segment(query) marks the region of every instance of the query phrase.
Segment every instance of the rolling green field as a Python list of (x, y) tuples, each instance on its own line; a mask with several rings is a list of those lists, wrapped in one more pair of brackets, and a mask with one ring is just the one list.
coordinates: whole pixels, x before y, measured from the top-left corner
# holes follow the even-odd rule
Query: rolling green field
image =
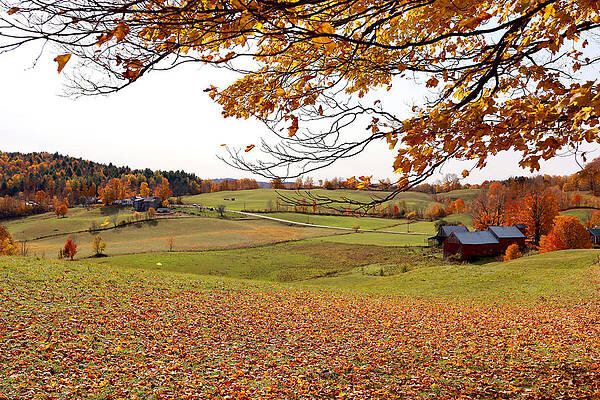
[(47, 238), (29, 242), (30, 254), (44, 255), (54, 257), (70, 236), (78, 246), (77, 258), (86, 257), (92, 255), (91, 243), (95, 235), (99, 234), (107, 244), (106, 255), (164, 251), (168, 250), (167, 239), (174, 237), (174, 250), (206, 250), (248, 247), (321, 236), (336, 234), (336, 231), (323, 229), (292, 226), (270, 221), (260, 220), (233, 220), (213, 218), (188, 217), (176, 219), (162, 219), (147, 221), (95, 233), (85, 232)]
[(195, 252), (170, 252), (139, 254), (109, 257), (98, 260), (98, 264), (140, 268), (146, 270), (158, 270), (237, 278), (263, 280), (279, 282), (299, 281), (348, 272), (359, 267), (386, 266), (384, 274), (444, 264), (438, 251), (427, 249), (417, 249), (384, 247), (321, 242), (302, 241), (293, 243), (285, 243), (262, 247), (219, 251)]
[[(254, 189), (256, 190), (228, 191), (202, 194), (191, 196), (184, 196), (183, 201), (187, 204), (198, 204), (204, 206), (216, 206), (221, 204), (225, 205), (227, 209), (238, 210), (265, 211), (269, 206), (277, 212), (277, 203), (278, 195), (276, 190), (272, 189)], [(312, 189), (311, 192), (316, 196), (322, 196), (337, 199), (344, 197), (355, 200), (366, 202), (385, 197), (389, 192), (351, 190), (338, 190)], [(404, 201), (409, 208), (414, 209), (425, 209), (430, 203), (434, 202), (433, 197), (428, 194), (416, 192), (406, 192), (398, 194), (392, 203)], [(283, 195), (308, 198), (306, 191), (280, 190)], [(280, 202), (279, 211), (293, 211), (293, 207), (287, 206), (282, 202)]]
[(402, 220), (382, 218), (364, 217), (342, 216), (318, 215), (311, 214), (289, 213), (280, 212), (278, 213), (266, 213), (265, 216), (286, 220), (317, 225), (351, 228), (358, 226), (362, 229), (376, 229), (389, 227), (404, 223), (404, 221)]
[(13, 236), (15, 240), (31, 240), (38, 237), (56, 234), (85, 230), (89, 228), (93, 221), (99, 225), (108, 220), (112, 226), (112, 221), (116, 218), (120, 220), (129, 216), (133, 213), (113, 208), (104, 208), (86, 209), (82, 207), (70, 208), (66, 218), (59, 218), (53, 213), (45, 213), (7, 221), (2, 223)]
[(415, 268), (406, 273), (384, 277), (364, 275), (358, 268), (346, 273), (305, 282), (305, 285), (316, 287), (328, 287), (362, 292), (389, 293), (415, 297), (455, 297), (499, 301), (529, 301), (549, 297), (567, 300), (597, 297), (600, 283), (600, 267), (596, 264), (600, 256), (600, 250), (584, 250), (561, 251), (535, 255), (505, 262), (492, 262), (479, 265), (466, 263), (452, 265), (440, 263), (434, 266), (422, 268)]
[(582, 221), (584, 221), (588, 220), (592, 212), (598, 211), (598, 210), (590, 208), (578, 208), (560, 212), (560, 215), (574, 216), (578, 218)]
[(313, 242), (336, 243), (359, 245), (371, 245), (388, 247), (407, 246), (423, 246), (427, 245), (427, 238), (434, 235), (432, 234), (396, 234), (368, 232), (362, 232), (358, 233), (354, 233), (341, 235), (335, 235), (324, 237), (320, 237), (306, 240)]
[(340, 289), (362, 292), (385, 293), (406, 296), (429, 297), (492, 298), (496, 300), (533, 300), (546, 296), (555, 296), (567, 298), (595, 296), (596, 287), (587, 283), (592, 275), (597, 275), (600, 270), (589, 268), (598, 261), (600, 250), (572, 250), (534, 255), (507, 262), (497, 262), (493, 260), (477, 264), (459, 263), (448, 263), (442, 260), (440, 252), (434, 249), (409, 247), (370, 245), (342, 240), (358, 235), (380, 235), (375, 233), (360, 233), (252, 248), (188, 253), (166, 252), (117, 256), (96, 260), (97, 264), (194, 274), (279, 282), (295, 282), (304, 287)]
[(456, 190), (444, 193), (437, 194), (438, 196), (443, 197), (449, 198), (453, 200), (460, 198), (462, 198), (465, 202), (469, 202), (473, 200), (479, 193), (481, 189), (462, 189), (460, 190)]

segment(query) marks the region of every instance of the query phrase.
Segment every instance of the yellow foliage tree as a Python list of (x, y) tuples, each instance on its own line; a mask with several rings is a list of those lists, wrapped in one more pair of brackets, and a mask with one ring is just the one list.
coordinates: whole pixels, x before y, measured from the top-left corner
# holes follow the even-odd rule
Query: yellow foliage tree
[(8, 232), (4, 226), (0, 225), (0, 255), (13, 255), (17, 254), (18, 250), (18, 246), (14, 241), (11, 234)]
[(150, 194), (150, 190), (148, 186), (147, 182), (142, 182), (140, 186), (140, 196), (144, 197), (148, 197)]
[[(393, 168), (399, 175), (398, 186), (401, 190), (421, 181), (448, 159), (472, 160), (473, 167), (484, 167), (488, 156), (506, 150), (521, 152), (520, 167), (538, 170), (540, 161), (554, 157), (561, 148), (576, 149), (581, 142), (599, 142), (600, 82), (585, 78), (596, 74), (600, 58), (600, 48), (589, 42), (600, 30), (600, 13), (597, 0), (499, 1), (495, 0), (427, 1), (336, 0), (322, 1), (223, 0), (218, 2), (203, 0), (182, 5), (164, 0), (124, 3), (115, 8), (113, 2), (40, 0), (7, 10), (4, 49), (15, 49), (34, 40), (60, 43), (64, 53), (56, 56), (59, 72), (77, 60), (79, 69), (89, 65), (106, 73), (74, 74), (72, 85), (80, 93), (109, 93), (126, 86), (154, 70), (191, 62), (226, 65), (240, 73), (239, 78), (226, 88), (208, 87), (208, 94), (223, 107), (223, 116), (247, 119), (253, 117), (266, 122), (274, 133), (284, 132), (283, 147), (264, 147), (275, 160), (251, 162), (241, 158), (256, 146), (249, 144), (244, 151), (231, 151), (233, 165), (271, 177), (278, 176), (273, 170), (288, 170), (293, 164), (312, 170), (330, 165), (333, 161), (359, 153), (369, 142), (385, 141), (394, 152)], [(410, 79), (429, 93), (406, 114), (395, 113), (395, 105), (385, 93)], [(371, 133), (358, 143), (353, 139), (359, 123)], [(364, 97), (371, 94), (374, 102), (366, 105)], [(346, 97), (330, 102), (333, 95)]]

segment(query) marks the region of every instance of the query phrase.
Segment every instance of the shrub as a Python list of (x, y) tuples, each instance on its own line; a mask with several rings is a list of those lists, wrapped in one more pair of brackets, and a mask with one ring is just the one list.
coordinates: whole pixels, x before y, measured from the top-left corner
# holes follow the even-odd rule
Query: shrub
[(77, 245), (73, 242), (71, 238), (69, 238), (66, 243), (64, 247), (63, 253), (64, 257), (69, 257), (72, 261), (77, 252)]
[(569, 216), (557, 216), (554, 220), (554, 225), (549, 234), (541, 237), (539, 249), (541, 253), (567, 249), (588, 248), (592, 248), (592, 244), (587, 230), (577, 217)]
[(148, 219), (152, 219), (156, 214), (156, 210), (152, 207), (150, 207), (147, 212), (147, 217)]
[(507, 261), (515, 259), (523, 257), (522, 256), (522, 254), (517, 244), (512, 244), (507, 247), (504, 257), (504, 261)]
[(434, 220), (439, 219), (445, 217), (446, 214), (444, 209), (438, 204), (437, 203), (433, 203), (426, 209), (425, 213), (425, 217), (429, 220)]
[(96, 235), (93, 240), (92, 244), (92, 248), (94, 252), (95, 255), (99, 255), (102, 254), (106, 247), (106, 243), (105, 243), (100, 235)]

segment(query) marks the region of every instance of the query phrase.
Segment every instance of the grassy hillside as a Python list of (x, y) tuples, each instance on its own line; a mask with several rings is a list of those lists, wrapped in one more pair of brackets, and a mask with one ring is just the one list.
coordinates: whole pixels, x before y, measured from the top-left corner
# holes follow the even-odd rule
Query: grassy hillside
[[(197, 274), (281, 282), (298, 281), (303, 285), (314, 287), (322, 287), (423, 297), (448, 297), (510, 299), (537, 299), (542, 296), (558, 296), (572, 298), (579, 296), (595, 296), (595, 289), (590, 283), (590, 265), (594, 264), (600, 255), (600, 250), (573, 250), (536, 255), (507, 262), (490, 262), (482, 264), (451, 264), (442, 260), (440, 252), (430, 249), (381, 246), (381, 242), (368, 245), (352, 242), (352, 237), (377, 234), (360, 233), (281, 244), (256, 248), (197, 253), (161, 253), (141, 254), (110, 257), (96, 262), (106, 265), (127, 266), (151, 270), (164, 270)], [(381, 235), (386, 236), (405, 236), (401, 235)]]
[(481, 189), (462, 189), (460, 190), (456, 190), (444, 193), (439, 193), (438, 196), (443, 197), (449, 198), (454, 200), (460, 198), (462, 198), (465, 202), (469, 202), (473, 200), (479, 193)]
[(563, 211), (559, 214), (563, 215), (574, 216), (580, 219), (581, 221), (585, 221), (589, 219), (591, 213), (597, 211), (599, 211), (598, 210), (590, 208), (580, 208), (576, 209), (573, 209), (565, 211)]
[(100, 234), (107, 244), (105, 253), (109, 255), (148, 252), (164, 251), (168, 250), (167, 238), (174, 237), (174, 250), (204, 250), (234, 248), (256, 246), (280, 242), (335, 234), (340, 232), (322, 229), (289, 226), (275, 222), (260, 220), (234, 220), (211, 218), (190, 217), (186, 218), (148, 221), (95, 233), (85, 232), (59, 236), (29, 242), (30, 254), (44, 255), (54, 257), (70, 236), (78, 246), (78, 258), (85, 257), (92, 255), (91, 243), (95, 234)]
[[(257, 189), (253, 190), (208, 193), (192, 196), (186, 196), (183, 198), (185, 203), (190, 204), (200, 204), (204, 206), (215, 206), (223, 203), (227, 208), (234, 210), (250, 210), (259, 211), (267, 209), (269, 202), (271, 207), (276, 210), (276, 203), (278, 195), (275, 189)], [(360, 201), (367, 202), (373, 199), (381, 199), (390, 193), (388, 192), (348, 190), (336, 190), (314, 189), (311, 192), (316, 196), (326, 196), (330, 198), (337, 199), (344, 197)], [(405, 201), (407, 206), (411, 208), (425, 209), (433, 200), (433, 196), (427, 194), (416, 192), (406, 192), (398, 195), (392, 202)], [(308, 198), (304, 191), (297, 192), (284, 190), (280, 193), (290, 196), (298, 196)], [(280, 206), (280, 211), (292, 211), (292, 207), (288, 210), (282, 202)]]
[[(591, 281), (579, 279), (581, 273), (598, 274), (583, 266), (597, 255), (592, 252), (568, 252), (556, 255), (559, 268), (548, 257), (538, 278), (556, 280), (552, 275), (566, 269), (565, 259), (574, 261), (572, 269), (578, 273), (550, 290), (538, 285), (545, 297), (576, 283), (582, 290), (573, 293), (572, 304), (553, 298), (533, 303), (515, 303), (437, 299), (436, 288), (454, 279), (451, 269), (437, 275), (443, 282), (430, 281), (429, 299), (361, 294), (323, 290), (324, 280), (317, 290), (300, 290), (294, 287), (151, 270), (82, 263), (0, 257), (0, 394), (9, 399), (46, 397), (100, 399), (129, 398), (208, 398), (265, 399), (304, 398), (318, 399), (473, 398), (595, 398), (600, 388), (600, 326), (597, 322), (600, 309), (597, 294), (589, 298)], [(534, 266), (507, 264), (516, 278)], [(425, 273), (429, 267), (404, 274)]]
[(365, 275), (358, 267), (347, 273), (319, 279), (304, 283), (309, 286), (340, 288), (356, 291), (364, 291), (380, 293), (394, 293), (408, 296), (429, 297), (456, 297), (501, 300), (528, 300), (546, 297), (556, 297), (565, 299), (586, 298), (593, 298), (597, 296), (598, 286), (593, 283), (600, 283), (600, 267), (589, 268), (596, 263), (600, 254), (600, 250), (569, 250), (536, 255), (506, 262), (493, 262), (480, 265), (470, 264), (437, 265), (425, 268), (415, 268), (406, 273), (383, 277)]
[(16, 240), (31, 240), (38, 237), (62, 233), (71, 232), (89, 229), (92, 223), (102, 224), (107, 219), (110, 223), (114, 218), (121, 219), (132, 214), (115, 208), (106, 208), (86, 209), (82, 207), (77, 207), (70, 209), (65, 218), (59, 218), (53, 213), (45, 213), (7, 221), (3, 223)]
[(397, 225), (403, 223), (402, 220), (382, 218), (364, 217), (342, 216), (321, 215), (278, 212), (280, 213), (269, 213), (264, 215), (275, 218), (304, 223), (319, 225), (351, 228), (358, 226), (363, 229), (378, 229)]
[(303, 242), (287, 243), (255, 248), (195, 253), (154, 253), (118, 256), (101, 259), (98, 263), (108, 265), (130, 266), (147, 270), (160, 270), (237, 278), (266, 280), (279, 282), (298, 281), (352, 271), (355, 268), (378, 264), (387, 266), (384, 273), (390, 273), (443, 264), (440, 253), (429, 249), (408, 249), (371, 246), (359, 246), (344, 244), (307, 241)]

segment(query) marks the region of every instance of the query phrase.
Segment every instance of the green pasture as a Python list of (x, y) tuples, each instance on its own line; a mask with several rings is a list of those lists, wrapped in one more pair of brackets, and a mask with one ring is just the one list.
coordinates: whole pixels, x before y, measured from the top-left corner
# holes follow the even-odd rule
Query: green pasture
[(159, 270), (236, 278), (263, 280), (281, 282), (298, 281), (347, 272), (357, 267), (373, 265), (386, 265), (387, 274), (392, 270), (407, 270), (421, 267), (437, 265), (443, 262), (439, 253), (431, 249), (398, 248), (319, 242), (303, 242), (283, 243), (269, 246), (221, 251), (193, 252), (169, 252), (138, 254), (109, 257), (96, 261), (101, 264), (138, 268), (152, 270)]
[[(314, 289), (326, 289), (417, 297), (454, 297), (470, 299), (519, 300), (536, 300), (553, 297), (567, 299), (597, 296), (596, 286), (600, 280), (600, 269), (596, 264), (600, 256), (600, 250), (569, 250), (551, 253), (532, 255), (506, 262), (487, 260), (477, 263), (453, 263), (444, 261), (439, 251), (427, 248), (389, 246), (357, 244), (349, 242), (328, 242), (324, 239), (313, 239), (292, 243), (284, 243), (254, 248), (199, 252), (166, 252), (115, 256), (88, 262), (104, 265), (136, 268), (149, 271), (165, 271), (206, 276), (286, 283), (291, 282), (297, 286)], [(341, 235), (336, 239), (366, 234)]]
[(174, 242), (174, 250), (207, 250), (248, 247), (334, 234), (338, 232), (330, 230), (304, 227), (290, 226), (276, 222), (261, 220), (234, 220), (214, 218), (187, 217), (175, 219), (160, 219), (141, 222), (95, 233), (85, 232), (47, 238), (28, 242), (30, 249), (30, 254), (44, 255), (54, 257), (70, 236), (78, 246), (77, 258), (92, 256), (91, 244), (95, 235), (99, 234), (107, 244), (106, 255), (164, 251), (169, 250), (168, 240), (172, 237)]
[[(213, 207), (222, 204), (228, 209), (237, 210), (264, 211), (270, 208), (275, 211), (294, 211), (293, 206), (286, 205), (284, 201), (278, 199), (281, 195), (298, 199), (306, 199), (309, 203), (313, 203), (309, 195), (325, 197), (338, 200), (345, 198), (364, 202), (368, 202), (386, 197), (390, 192), (354, 190), (333, 190), (317, 189), (296, 191), (292, 190), (258, 189), (253, 190), (229, 191), (210, 193), (182, 197), (185, 204), (196, 204), (208, 207)], [(407, 207), (413, 209), (425, 209), (434, 200), (431, 195), (418, 192), (405, 192), (397, 195), (391, 202), (396, 203), (404, 201)]]
[(576, 208), (578, 209), (573, 209), (565, 211), (560, 212), (560, 215), (574, 216), (580, 219), (582, 222), (588, 220), (590, 217), (591, 213), (592, 213), (599, 210), (591, 208), (590, 208)]
[(369, 217), (340, 216), (330, 215), (307, 214), (295, 213), (286, 213), (281, 212), (277, 213), (266, 213), (265, 216), (291, 221), (319, 225), (349, 228), (359, 227), (362, 229), (376, 229), (393, 226), (394, 226), (403, 222), (401, 220), (393, 219)]
[(444, 193), (436, 194), (443, 198), (449, 198), (453, 200), (460, 198), (462, 198), (466, 203), (471, 201), (479, 195), (480, 189), (459, 189), (461, 190), (456, 190)]

